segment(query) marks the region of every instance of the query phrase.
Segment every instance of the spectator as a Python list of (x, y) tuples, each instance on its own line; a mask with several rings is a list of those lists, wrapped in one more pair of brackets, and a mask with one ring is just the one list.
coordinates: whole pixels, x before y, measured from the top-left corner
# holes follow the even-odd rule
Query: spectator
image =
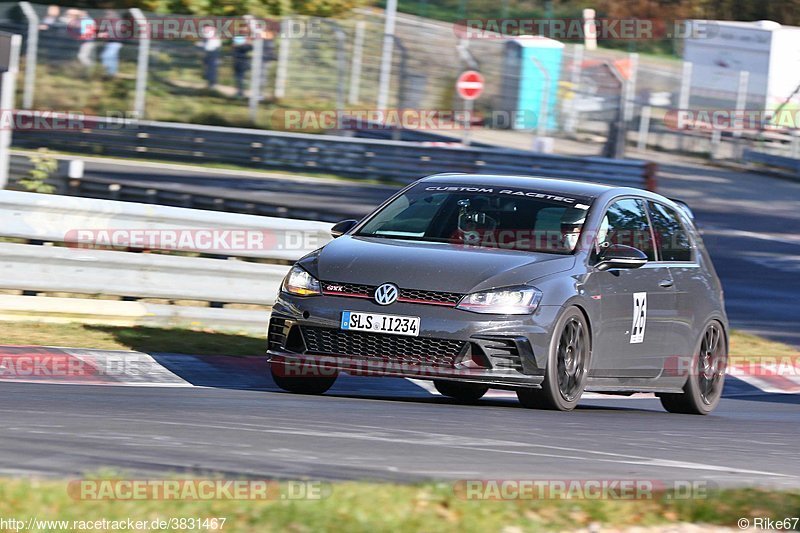
[(60, 8), (57, 4), (48, 6), (46, 16), (42, 18), (39, 27), (39, 29), (44, 31), (66, 27), (66, 22), (60, 17)]
[(214, 89), (217, 83), (218, 66), (221, 43), (221, 39), (217, 36), (215, 28), (211, 26), (206, 26), (203, 30), (203, 42), (199, 44), (203, 49), (205, 53), (204, 58), (204, 76), (209, 89)]
[(122, 28), (121, 20), (116, 12), (112, 11), (107, 11), (105, 15), (104, 27), (107, 28), (98, 36), (106, 42), (100, 56), (101, 63), (108, 77), (116, 77), (119, 67), (119, 56), (122, 45), (122, 36), (119, 34)]
[(242, 36), (234, 36), (233, 41), (233, 66), (238, 98), (244, 98), (244, 90), (245, 78), (250, 61), (249, 53), (252, 49), (252, 45), (248, 43), (246, 37)]
[(96, 24), (93, 18), (89, 16), (87, 12), (83, 11), (79, 11), (77, 15), (79, 22), (79, 28), (81, 43), (77, 56), (78, 61), (85, 67), (90, 68), (94, 65), (94, 55), (96, 32)]
[(79, 44), (69, 33), (70, 28), (69, 23), (78, 24), (77, 19), (73, 20), (69, 19), (71, 10), (69, 10), (62, 16), (60, 7), (56, 5), (50, 5), (47, 9), (47, 13), (41, 20), (39, 25), (40, 35), (39, 53), (41, 58), (49, 63), (61, 63), (65, 58), (76, 56)]

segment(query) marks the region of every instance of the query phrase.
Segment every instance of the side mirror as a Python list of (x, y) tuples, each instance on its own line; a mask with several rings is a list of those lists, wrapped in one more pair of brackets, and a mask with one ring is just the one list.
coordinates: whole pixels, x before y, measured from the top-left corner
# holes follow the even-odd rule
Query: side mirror
[(646, 264), (648, 260), (646, 254), (637, 248), (618, 244), (613, 244), (602, 250), (599, 254), (596, 266), (597, 270), (622, 269), (633, 269), (638, 268)]
[(341, 236), (346, 233), (356, 225), (358, 221), (352, 219), (348, 219), (339, 222), (334, 225), (331, 229), (331, 234), (333, 238), (337, 238)]

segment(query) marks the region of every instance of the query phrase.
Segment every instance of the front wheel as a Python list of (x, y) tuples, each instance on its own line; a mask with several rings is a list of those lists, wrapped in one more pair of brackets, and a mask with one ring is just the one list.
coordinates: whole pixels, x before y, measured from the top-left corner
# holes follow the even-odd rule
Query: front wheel
[(270, 363), (270, 370), (272, 378), (277, 386), (286, 391), (299, 394), (317, 395), (322, 394), (329, 390), (336, 380), (339, 373), (335, 371), (318, 372), (323, 375), (301, 376), (288, 376), (286, 370), (286, 366), (281, 363)]
[(688, 377), (681, 394), (666, 393), (658, 395), (663, 407), (669, 412), (674, 413), (706, 415), (715, 409), (721, 399), (728, 357), (727, 340), (721, 325), (715, 321), (706, 327), (697, 352), (693, 357)]
[(434, 380), (434, 385), (438, 392), (445, 396), (455, 399), (462, 402), (474, 402), (481, 398), (488, 390), (488, 386), (470, 383), (463, 383), (439, 380)]
[(570, 307), (557, 321), (550, 344), (548, 361), (545, 371), (545, 378), (540, 389), (517, 389), (517, 396), (524, 407), (569, 411), (576, 407), (585, 387), (591, 354), (591, 336), (586, 318), (577, 307)]

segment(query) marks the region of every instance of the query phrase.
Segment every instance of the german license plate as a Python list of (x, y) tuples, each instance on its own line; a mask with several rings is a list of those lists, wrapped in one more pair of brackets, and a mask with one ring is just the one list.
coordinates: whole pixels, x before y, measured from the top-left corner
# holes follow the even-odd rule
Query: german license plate
[(420, 322), (420, 317), (401, 316), (382, 314), (347, 311), (342, 311), (341, 326), (341, 330), (360, 331), (393, 334), (418, 337)]

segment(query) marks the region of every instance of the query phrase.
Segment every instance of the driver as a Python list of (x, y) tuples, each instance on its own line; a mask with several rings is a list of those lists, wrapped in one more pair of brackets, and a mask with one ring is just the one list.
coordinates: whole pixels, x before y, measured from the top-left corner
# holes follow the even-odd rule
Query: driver
[(485, 199), (479, 197), (477, 198), (458, 200), (459, 211), (457, 228), (461, 242), (471, 245), (480, 245), (483, 237), (486, 233), (494, 230), (497, 224), (495, 220), (487, 215), (484, 210), (489, 207)]
[(578, 243), (583, 226), (585, 222), (587, 210), (572, 207), (566, 209), (561, 218), (561, 244), (563, 248), (569, 251), (574, 250)]

